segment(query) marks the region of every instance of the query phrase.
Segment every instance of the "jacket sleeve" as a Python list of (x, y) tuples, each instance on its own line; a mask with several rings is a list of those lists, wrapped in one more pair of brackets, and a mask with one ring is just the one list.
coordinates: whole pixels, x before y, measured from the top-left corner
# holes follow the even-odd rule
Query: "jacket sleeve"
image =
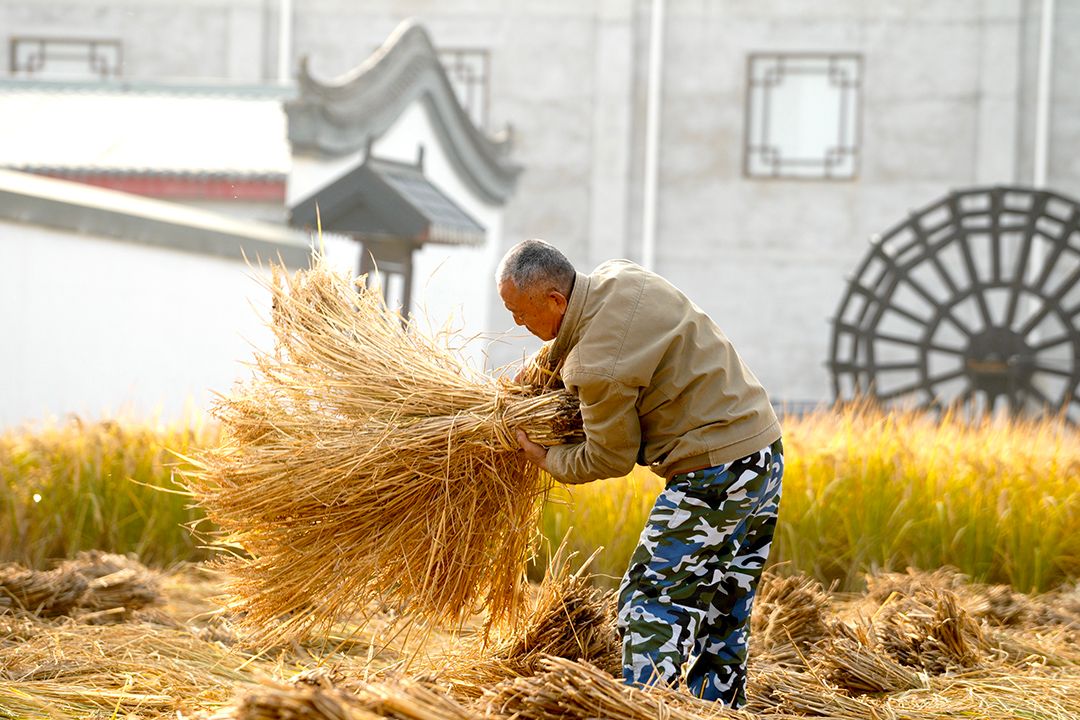
[(549, 448), (546, 461), (549, 473), (558, 481), (570, 484), (578, 484), (604, 478), (620, 477), (631, 471), (637, 459), (641, 437), (640, 423), (636, 408), (638, 388), (629, 386), (606, 375), (578, 372), (573, 378), (563, 377), (568, 390), (577, 391), (586, 439), (582, 443), (553, 446)]

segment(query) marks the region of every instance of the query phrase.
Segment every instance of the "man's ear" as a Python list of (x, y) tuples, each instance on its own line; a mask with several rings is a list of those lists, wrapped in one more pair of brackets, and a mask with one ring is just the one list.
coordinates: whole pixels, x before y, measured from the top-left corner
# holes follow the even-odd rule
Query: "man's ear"
[(556, 290), (549, 290), (548, 297), (549, 301), (560, 313), (564, 313), (568, 304), (567, 298), (560, 292)]

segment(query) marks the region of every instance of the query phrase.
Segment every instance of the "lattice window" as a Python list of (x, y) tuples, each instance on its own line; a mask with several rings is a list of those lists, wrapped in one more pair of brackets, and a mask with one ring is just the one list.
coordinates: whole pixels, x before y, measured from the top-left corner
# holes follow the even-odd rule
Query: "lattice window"
[(757, 178), (850, 179), (856, 176), (859, 150), (860, 93), (862, 62), (858, 54), (752, 54), (748, 61), (748, 98), (745, 140), (745, 174)]
[(120, 40), (37, 37), (18, 37), (10, 39), (10, 71), (12, 75), (46, 78), (96, 78), (105, 79), (120, 77), (122, 64), (122, 49)]
[(490, 55), (487, 50), (477, 49), (444, 48), (437, 51), (453, 88), (460, 102), (476, 126), (483, 129), (488, 129), (489, 105)]

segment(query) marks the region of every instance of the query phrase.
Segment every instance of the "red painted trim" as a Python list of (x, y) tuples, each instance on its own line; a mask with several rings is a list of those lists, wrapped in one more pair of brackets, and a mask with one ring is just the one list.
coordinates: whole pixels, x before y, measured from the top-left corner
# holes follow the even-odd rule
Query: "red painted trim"
[(56, 171), (37, 171), (38, 174), (150, 197), (173, 199), (272, 202), (285, 203), (285, 179), (221, 178), (171, 176), (152, 176)]

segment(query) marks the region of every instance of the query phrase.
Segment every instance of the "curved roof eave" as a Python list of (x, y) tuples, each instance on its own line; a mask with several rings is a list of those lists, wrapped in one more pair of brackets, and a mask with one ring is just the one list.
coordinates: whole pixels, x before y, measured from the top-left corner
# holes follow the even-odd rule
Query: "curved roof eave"
[(404, 110), (416, 99), (423, 102), (451, 160), (462, 178), (486, 201), (501, 205), (509, 199), (521, 168), (507, 159), (508, 143), (495, 142), (477, 129), (458, 101), (427, 32), (415, 21), (407, 20), (398, 27), (383, 46), (359, 67), (331, 82), (323, 82), (312, 77), (306, 56), (301, 62), (298, 97), (285, 105), (288, 122), (288, 137), (294, 149), (313, 150), (334, 156), (356, 152), (388, 130)]

